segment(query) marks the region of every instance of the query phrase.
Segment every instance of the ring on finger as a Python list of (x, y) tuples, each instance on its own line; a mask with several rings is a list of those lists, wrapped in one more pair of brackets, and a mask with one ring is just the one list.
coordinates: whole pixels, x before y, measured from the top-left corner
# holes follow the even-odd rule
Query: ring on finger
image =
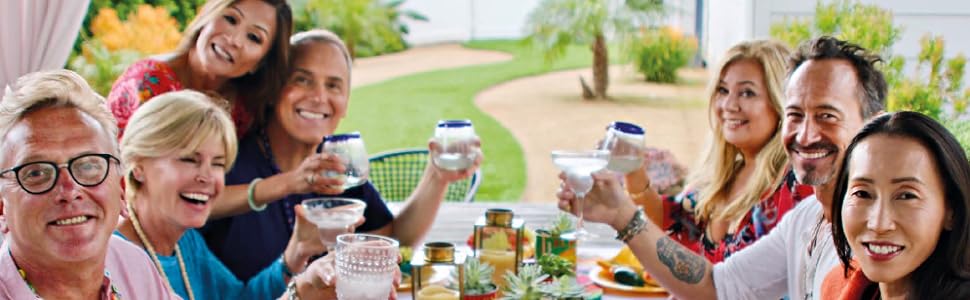
[(315, 181), (315, 174), (312, 173), (305, 177), (306, 182), (310, 185), (313, 185)]

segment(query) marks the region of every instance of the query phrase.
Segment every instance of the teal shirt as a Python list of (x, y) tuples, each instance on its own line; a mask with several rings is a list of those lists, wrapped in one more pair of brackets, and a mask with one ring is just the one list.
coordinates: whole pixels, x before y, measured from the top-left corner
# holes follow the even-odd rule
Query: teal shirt
[[(219, 259), (210, 251), (202, 237), (196, 229), (189, 229), (178, 242), (186, 267), (189, 279), (195, 298), (200, 300), (207, 299), (276, 299), (285, 292), (286, 285), (283, 279), (283, 266), (279, 260), (268, 266), (247, 282), (243, 282), (237, 279)], [(170, 284), (176, 293), (184, 299), (189, 299), (177, 257), (159, 255), (158, 257)], [(115, 230), (114, 234), (124, 238), (119, 232)]]

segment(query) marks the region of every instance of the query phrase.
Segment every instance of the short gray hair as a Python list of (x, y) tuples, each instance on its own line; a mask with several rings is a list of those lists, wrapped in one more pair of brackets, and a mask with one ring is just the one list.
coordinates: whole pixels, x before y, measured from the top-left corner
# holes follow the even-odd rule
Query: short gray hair
[[(291, 51), (295, 52), (298, 46), (308, 44), (312, 42), (327, 43), (334, 45), (342, 52), (348, 67), (348, 77), (350, 77), (352, 70), (352, 57), (346, 45), (338, 35), (326, 29), (314, 29), (306, 31), (298, 32), (291, 36), (290, 41)], [(295, 53), (291, 53), (290, 58), (295, 60)]]
[[(24, 118), (27, 114), (43, 108), (58, 107), (68, 107), (75, 108), (96, 120), (100, 125), (103, 132), (112, 144), (113, 152), (117, 152), (117, 140), (118, 128), (114, 117), (107, 107), (105, 99), (94, 91), (81, 75), (69, 70), (52, 70), (31, 73), (18, 78), (13, 87), (7, 87), (0, 104), (0, 140), (4, 139), (15, 124)], [(68, 127), (73, 124), (63, 124)]]

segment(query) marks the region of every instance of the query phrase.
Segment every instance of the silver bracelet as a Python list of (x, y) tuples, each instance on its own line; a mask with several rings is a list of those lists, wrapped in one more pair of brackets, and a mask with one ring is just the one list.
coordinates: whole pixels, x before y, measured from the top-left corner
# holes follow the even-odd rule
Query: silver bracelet
[(626, 243), (645, 228), (648, 222), (646, 218), (642, 207), (638, 207), (638, 208), (634, 215), (625, 227), (617, 233), (616, 239)]
[(287, 299), (292, 300), (299, 300), (300, 298), (297, 291), (296, 279), (295, 278), (291, 278), (290, 282), (287, 286), (286, 291), (285, 293), (288, 295)]

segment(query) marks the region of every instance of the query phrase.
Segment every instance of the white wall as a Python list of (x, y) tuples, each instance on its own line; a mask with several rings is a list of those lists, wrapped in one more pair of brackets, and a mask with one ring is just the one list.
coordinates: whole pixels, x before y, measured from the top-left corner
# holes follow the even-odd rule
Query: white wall
[[(540, 0), (410, 0), (401, 5), (403, 9), (414, 10), (428, 17), (428, 22), (406, 20), (411, 32), (404, 38), (413, 45), (447, 42), (462, 42), (475, 39), (517, 39), (526, 36), (526, 23), (530, 12), (539, 5)], [(679, 29), (686, 34), (694, 33), (695, 0), (666, 0), (670, 10), (664, 22)]]
[(429, 22), (407, 21), (411, 33), (404, 38), (413, 45), (418, 45), (445, 42), (461, 42), (476, 39), (516, 39), (524, 36), (524, 28), (528, 15), (538, 4), (540, 0), (409, 0), (402, 5), (404, 9), (414, 10), (428, 17)]

